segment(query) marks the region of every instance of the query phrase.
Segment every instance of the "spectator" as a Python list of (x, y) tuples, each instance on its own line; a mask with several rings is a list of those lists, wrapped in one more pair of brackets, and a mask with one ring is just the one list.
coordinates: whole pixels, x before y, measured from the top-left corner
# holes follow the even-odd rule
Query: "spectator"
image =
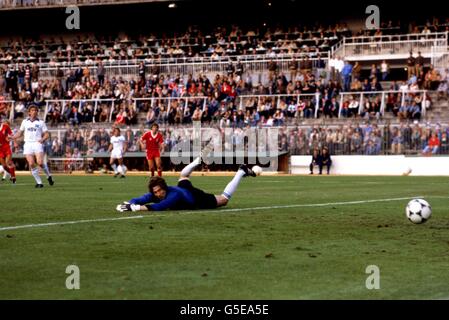
[(277, 109), (273, 117), (274, 119), (274, 126), (282, 126), (284, 123), (284, 113), (280, 110), (282, 109)]
[(243, 64), (242, 64), (240, 60), (239, 59), (235, 68), (235, 73), (238, 77), (242, 78), (244, 70)]
[(384, 59), (381, 64), (381, 68), (380, 69), (382, 77), (382, 81), (386, 81), (388, 77), (389, 71), (389, 66), (388, 64)]
[(408, 74), (408, 76), (407, 78), (409, 79), (414, 75), (416, 74), (415, 63), (415, 59), (412, 52), (411, 51), (409, 56), (406, 62)]
[(145, 76), (146, 72), (145, 68), (145, 64), (142, 60), (139, 64), (138, 71), (138, 73), (140, 81), (146, 82), (145, 81), (146, 77)]
[(151, 127), (151, 126), (156, 120), (156, 114), (152, 107), (149, 107), (148, 111), (146, 115), (146, 120), (145, 124), (147, 127)]
[(440, 153), (444, 154), (448, 154), (449, 150), (449, 139), (446, 131), (441, 134), (440, 147)]
[(344, 91), (350, 91), (351, 80), (353, 67), (352, 66), (348, 61), (344, 61), (344, 66), (342, 70), (342, 74), (344, 86)]
[(276, 78), (277, 74), (278, 66), (276, 62), (272, 59), (271, 59), (268, 64), (268, 72), (269, 80), (270, 82), (274, 80)]
[(420, 120), (421, 116), (421, 107), (415, 102), (417, 101), (413, 101), (409, 113), (409, 118), (413, 120)]
[(410, 108), (405, 104), (404, 104), (399, 107), (397, 114), (399, 118), (400, 121), (405, 120), (409, 117), (408, 116)]
[(201, 107), (196, 107), (194, 112), (192, 116), (192, 121), (201, 121), (202, 117), (202, 112), (200, 108)]
[(369, 79), (371, 82), (375, 79), (380, 79), (379, 74), (379, 70), (376, 64), (372, 64), (370, 71), (370, 74)]
[(391, 153), (394, 154), (401, 154), (403, 149), (403, 141), (404, 143), (402, 136), (401, 131), (396, 128), (394, 128), (393, 131), (391, 143)]
[(292, 61), (289, 62), (288, 65), (290, 73), (290, 81), (295, 81), (297, 75), (298, 63), (295, 57), (294, 58), (293, 56)]
[(351, 100), (348, 107), (348, 117), (349, 117), (353, 115), (355, 116), (353, 117), (357, 117), (359, 110), (359, 101), (353, 97), (351, 97)]
[(445, 100), (448, 98), (448, 94), (449, 88), (446, 80), (444, 80), (440, 82), (437, 90), (438, 94), (438, 96), (437, 100), (441, 100), (441, 99)]
[(327, 171), (327, 175), (329, 175), (332, 162), (328, 147), (324, 146), (326, 147), (323, 147), (321, 156), (321, 160), (319, 163), (319, 173), (321, 176), (323, 167), (326, 166)]
[(319, 151), (320, 150), (315, 148), (313, 151), (312, 158), (312, 160), (309, 166), (310, 170), (310, 174), (313, 174), (313, 170), (314, 166), (318, 166), (322, 171), (322, 167), (321, 156)]
[(418, 55), (415, 60), (415, 74), (418, 75), (423, 72), (424, 72), (424, 57), (422, 57), (421, 53), (419, 50)]
[(425, 155), (436, 154), (439, 150), (440, 142), (435, 132), (433, 132), (426, 146), (423, 150), (422, 152), (424, 156)]
[(101, 87), (104, 85), (105, 69), (103, 64), (100, 60), (97, 67), (97, 77), (100, 88)]
[(80, 114), (78, 113), (78, 109), (76, 106), (72, 106), (69, 113), (68, 118), (69, 122), (72, 126), (77, 125), (81, 123)]
[(232, 77), (234, 75), (235, 69), (234, 65), (233, 65), (232, 61), (229, 61), (228, 65), (226, 67), (227, 76), (230, 77)]
[(120, 111), (118, 114), (114, 123), (114, 125), (120, 127), (124, 127), (126, 124), (126, 119), (127, 115), (126, 111)]
[(360, 80), (360, 77), (362, 68), (361, 64), (357, 61), (354, 65), (352, 71), (353, 79), (356, 80)]
[(344, 67), (344, 61), (338, 57), (337, 58), (335, 62), (336, 80), (337, 78), (339, 82), (340, 81), (342, 73), (342, 71)]
[(350, 150), (351, 154), (361, 154), (363, 150), (362, 151), (363, 142), (362, 138), (359, 132), (355, 132), (352, 136), (349, 142), (350, 142)]

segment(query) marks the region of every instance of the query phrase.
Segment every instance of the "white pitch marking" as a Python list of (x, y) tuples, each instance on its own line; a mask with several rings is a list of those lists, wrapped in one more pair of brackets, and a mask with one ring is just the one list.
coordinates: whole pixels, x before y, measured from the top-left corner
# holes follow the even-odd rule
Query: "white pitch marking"
[[(181, 211), (177, 214), (187, 215), (185, 214), (213, 212), (215, 213), (230, 212), (236, 212), (256, 210), (260, 210), (281, 209), (286, 208), (309, 207), (318, 207), (338, 205), (348, 205), (369, 203), (407, 200), (415, 198), (423, 198), (423, 196), (416, 196), (414, 197), (391, 198), (383, 199), (364, 200), (356, 201), (323, 203), (307, 204), (285, 205), (260, 207), (244, 208), (229, 209), (215, 210), (217, 209), (209, 210)], [(32, 228), (61, 225), (76, 224), (94, 222), (99, 222), (123, 220), (134, 219), (138, 219), (146, 217), (160, 217), (167, 216), (167, 214), (151, 214), (143, 216), (144, 215), (114, 218), (108, 218), (85, 220), (58, 222), (43, 223), (4, 227), (0, 227), (0, 231)]]
[(145, 217), (141, 215), (138, 216), (134, 216), (115, 218), (92, 219), (88, 220), (65, 221), (61, 222), (42, 223), (38, 224), (20, 225), (18, 226), (4, 227), (0, 228), (0, 231), (11, 230), (30, 228), (41, 227), (51, 226), (62, 225), (77, 224), (93, 222), (111, 221), (122, 220), (137, 219)]

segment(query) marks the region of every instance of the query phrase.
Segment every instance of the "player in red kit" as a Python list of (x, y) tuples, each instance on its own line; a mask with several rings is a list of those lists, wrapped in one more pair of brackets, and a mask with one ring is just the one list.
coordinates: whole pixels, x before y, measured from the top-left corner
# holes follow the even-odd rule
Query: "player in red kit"
[(15, 170), (14, 165), (12, 161), (12, 154), (11, 149), (9, 144), (10, 136), (14, 135), (10, 127), (8, 121), (5, 119), (1, 120), (0, 129), (0, 163), (3, 167), (6, 172), (10, 174), (10, 179), (15, 185), (16, 181)]
[(151, 127), (151, 131), (146, 132), (141, 138), (140, 141), (142, 149), (144, 148), (143, 144), (145, 144), (146, 150), (146, 155), (151, 173), (151, 176), (154, 176), (155, 166), (156, 165), (158, 176), (162, 176), (162, 168), (161, 153), (164, 149), (164, 140), (162, 135), (159, 131), (159, 125), (155, 123)]

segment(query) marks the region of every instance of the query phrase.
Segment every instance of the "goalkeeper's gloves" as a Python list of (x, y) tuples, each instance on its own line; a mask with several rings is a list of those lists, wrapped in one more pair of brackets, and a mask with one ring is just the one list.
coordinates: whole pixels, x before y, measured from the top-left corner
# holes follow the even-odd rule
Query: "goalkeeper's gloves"
[(133, 212), (140, 211), (141, 206), (137, 204), (131, 204), (127, 202), (124, 202), (124, 203), (117, 205), (116, 210), (120, 212), (124, 212), (131, 211)]

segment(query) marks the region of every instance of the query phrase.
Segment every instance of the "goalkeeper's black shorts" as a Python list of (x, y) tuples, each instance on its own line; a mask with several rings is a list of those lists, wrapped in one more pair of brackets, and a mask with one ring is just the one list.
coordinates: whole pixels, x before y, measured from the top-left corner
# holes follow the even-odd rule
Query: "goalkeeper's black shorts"
[(200, 209), (213, 209), (217, 208), (217, 202), (216, 198), (214, 194), (207, 193), (200, 189), (196, 188), (192, 185), (191, 181), (186, 179), (187, 180), (182, 180), (178, 182), (178, 187), (185, 189), (186, 189), (191, 192), (192, 195), (194, 199), (194, 204), (195, 208)]

